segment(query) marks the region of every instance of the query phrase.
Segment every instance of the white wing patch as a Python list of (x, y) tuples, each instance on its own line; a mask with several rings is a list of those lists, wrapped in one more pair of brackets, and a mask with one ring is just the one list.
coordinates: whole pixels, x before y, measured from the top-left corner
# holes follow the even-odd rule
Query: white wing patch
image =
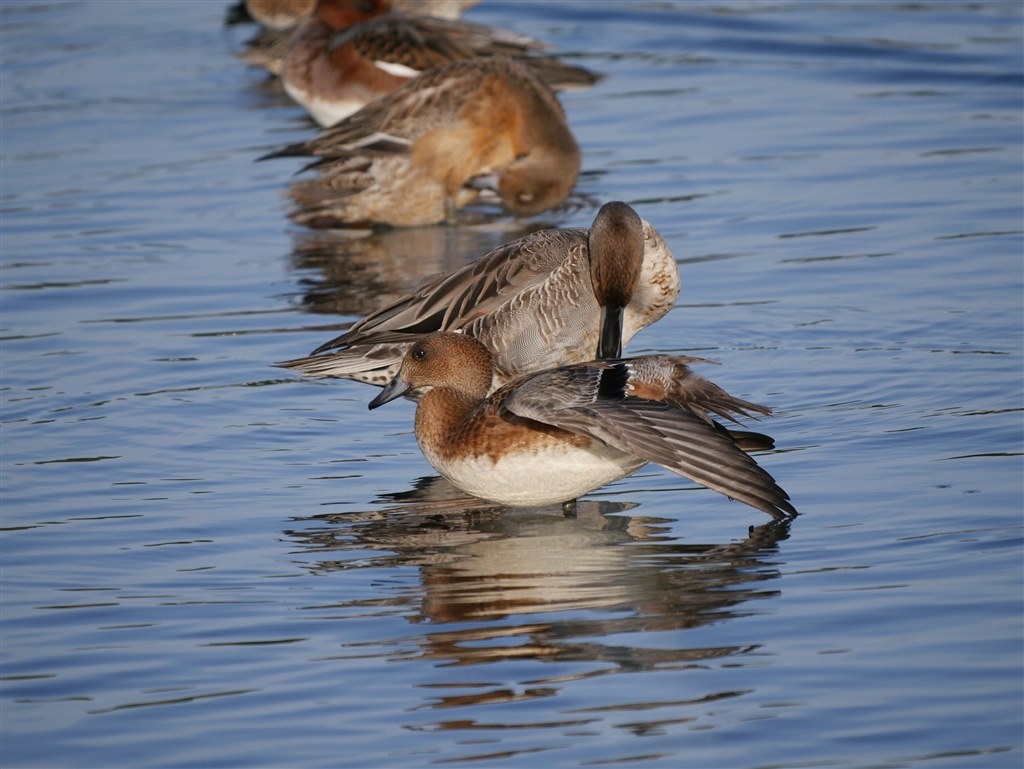
[(373, 65), (386, 73), (396, 77), (412, 78), (420, 74), (420, 71), (399, 63), (383, 61), (384, 60), (375, 60)]

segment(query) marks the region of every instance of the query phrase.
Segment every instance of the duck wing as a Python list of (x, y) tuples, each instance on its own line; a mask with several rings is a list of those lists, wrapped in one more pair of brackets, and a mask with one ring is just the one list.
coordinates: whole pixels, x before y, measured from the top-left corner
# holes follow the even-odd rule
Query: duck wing
[(460, 43), (448, 27), (458, 28), (460, 23), (413, 16), (388, 15), (367, 21), (335, 34), (328, 44), (330, 51), (349, 44), (364, 59), (374, 62), (387, 72), (391, 67), (398, 67), (419, 73), (452, 61), (473, 57), (473, 51)]
[(560, 368), (534, 375), (512, 384), (494, 394), (504, 409), (513, 414), (598, 439), (614, 448), (661, 466), (778, 518), (797, 515), (787, 493), (728, 434), (717, 429), (708, 412), (724, 416), (747, 415), (754, 404), (733, 398), (715, 385), (689, 372), (683, 361), (694, 359), (675, 358), (676, 375), (686, 383), (687, 398), (656, 400), (630, 395), (630, 391), (644, 391), (645, 382), (630, 383), (634, 361), (598, 362)]
[[(335, 125), (322, 130), (309, 140), (289, 145), (260, 157), (259, 160), (290, 156), (318, 157), (317, 167), (333, 159), (348, 158), (361, 153), (406, 152), (414, 140), (431, 130), (457, 122), (460, 110), (469, 101), (474, 99), (482, 78), (499, 66), (489, 57), (454, 62), (427, 70), (389, 94), (372, 102)], [(516, 66), (509, 62), (505, 68)]]
[(562, 264), (574, 249), (586, 246), (586, 229), (553, 229), (539, 231), (493, 249), (475, 261), (456, 271), (429, 279), (414, 292), (363, 318), (344, 334), (321, 345), (311, 355), (353, 346), (379, 342), (385, 333), (391, 339), (396, 335), (406, 335), (406, 341), (435, 330), (457, 330), (474, 319), (492, 312), (527, 290), (544, 282), (556, 268)]

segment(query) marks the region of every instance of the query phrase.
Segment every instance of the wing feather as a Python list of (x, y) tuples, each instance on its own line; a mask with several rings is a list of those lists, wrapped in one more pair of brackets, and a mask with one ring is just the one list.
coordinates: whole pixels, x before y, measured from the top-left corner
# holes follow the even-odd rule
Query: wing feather
[(543, 230), (495, 248), (474, 262), (452, 273), (430, 279), (414, 292), (367, 316), (355, 324), (345, 333), (323, 344), (314, 351), (314, 355), (367, 342), (380, 342), (385, 334), (404, 334), (421, 335), (432, 331), (458, 329), (478, 315), (491, 312), (519, 293), (546, 280), (556, 266), (568, 256), (570, 250), (586, 244), (586, 231), (579, 229), (564, 230)]
[[(609, 370), (629, 368), (625, 364), (606, 363), (567, 367), (533, 376), (499, 391), (503, 407), (515, 415), (595, 438), (614, 448), (665, 467), (694, 481), (777, 517), (796, 514), (787, 494), (764, 469), (745, 453), (727, 433), (723, 434), (701, 411), (698, 404), (690, 407), (674, 401), (657, 401), (612, 394), (608, 387)], [(717, 395), (714, 406), (705, 406), (716, 413), (745, 413), (746, 402), (735, 398), (735, 404)]]

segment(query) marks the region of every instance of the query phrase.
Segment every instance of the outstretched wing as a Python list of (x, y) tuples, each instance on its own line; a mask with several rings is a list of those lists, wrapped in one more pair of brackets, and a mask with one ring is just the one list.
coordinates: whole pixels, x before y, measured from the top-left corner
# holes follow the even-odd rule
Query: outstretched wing
[(615, 448), (659, 465), (776, 517), (797, 514), (785, 491), (726, 433), (718, 429), (706, 415), (707, 411), (722, 415), (746, 414), (752, 404), (732, 398), (719, 388), (687, 371), (679, 375), (691, 378), (688, 402), (640, 398), (629, 395), (630, 361), (584, 364), (552, 370), (516, 382), (498, 393), (504, 394), (503, 407), (513, 414), (598, 439)]

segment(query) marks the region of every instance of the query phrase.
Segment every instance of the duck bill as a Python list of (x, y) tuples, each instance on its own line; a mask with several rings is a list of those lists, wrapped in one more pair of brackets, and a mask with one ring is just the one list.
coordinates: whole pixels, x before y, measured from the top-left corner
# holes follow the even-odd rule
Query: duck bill
[(411, 388), (409, 384), (403, 380), (400, 374), (394, 377), (369, 403), (367, 407), (371, 410), (376, 408), (400, 397), (408, 392)]
[(602, 307), (601, 316), (601, 328), (597, 352), (597, 359), (613, 359), (622, 357), (622, 328), (624, 311), (622, 307)]

